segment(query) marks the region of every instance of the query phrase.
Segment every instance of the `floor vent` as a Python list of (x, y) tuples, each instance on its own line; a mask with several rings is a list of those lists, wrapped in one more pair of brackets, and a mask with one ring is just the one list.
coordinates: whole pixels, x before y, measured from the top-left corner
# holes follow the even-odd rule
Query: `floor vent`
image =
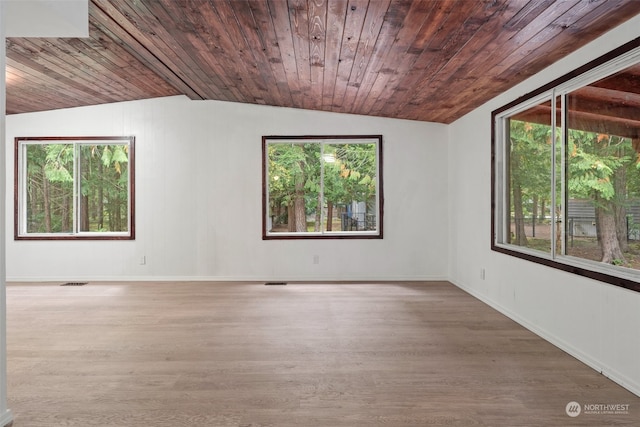
[(265, 285), (268, 286), (285, 286), (288, 284), (285, 282), (266, 282)]
[(87, 282), (69, 282), (59, 285), (62, 286), (83, 286), (89, 283)]

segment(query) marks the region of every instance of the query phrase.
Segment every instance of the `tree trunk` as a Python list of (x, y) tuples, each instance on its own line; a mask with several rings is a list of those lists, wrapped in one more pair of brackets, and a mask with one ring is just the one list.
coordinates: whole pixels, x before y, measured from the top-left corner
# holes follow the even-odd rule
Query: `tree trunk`
[(44, 164), (42, 168), (43, 180), (43, 196), (44, 210), (45, 230), (48, 234), (52, 232), (51, 216), (50, 201), (50, 189), (49, 182), (47, 178)]
[(538, 209), (538, 197), (537, 195), (533, 195), (532, 200), (531, 227), (532, 225), (531, 237), (535, 238), (536, 236), (537, 211)]
[(528, 244), (527, 238), (525, 232), (525, 225), (523, 209), (522, 196), (522, 191), (519, 182), (514, 182), (512, 186), (513, 196), (513, 202), (515, 226), (515, 237), (511, 243), (516, 245), (523, 246), (527, 246)]
[(304, 192), (301, 185), (299, 189), (296, 183), (296, 190), (294, 200), (295, 222), (295, 232), (306, 232), (306, 216), (305, 209)]
[(89, 195), (81, 195), (81, 216), (80, 231), (89, 231)]
[(71, 199), (69, 196), (68, 192), (65, 191), (63, 195), (63, 202), (62, 215), (62, 231), (67, 232), (72, 232), (71, 217), (72, 208), (71, 203)]
[(295, 216), (295, 212), (294, 205), (295, 204), (291, 203), (287, 206), (287, 231), (291, 232), (295, 232), (295, 223), (296, 225)]
[(277, 224), (278, 225), (282, 223), (281, 221), (283, 217), (282, 218), (283, 212), (283, 208), (282, 201), (278, 199), (275, 203), (273, 214), (273, 221), (272, 228), (275, 228)]
[(30, 207), (27, 213), (27, 232), (40, 231), (39, 229), (33, 230), (34, 219), (40, 212), (39, 206), (37, 202), (40, 198), (38, 192), (40, 187), (35, 184), (36, 180), (30, 177), (30, 183), (27, 187), (27, 192), (28, 202)]
[(600, 220), (600, 210), (596, 208), (595, 209), (595, 214), (596, 234), (596, 239), (599, 246), (602, 247), (602, 235), (601, 230), (598, 224), (599, 224)]
[(316, 232), (320, 232), (322, 227), (321, 220), (322, 220), (321, 216), (322, 210), (322, 196), (320, 192), (318, 192), (317, 204), (316, 209), (315, 218), (314, 231)]
[(104, 167), (102, 162), (99, 162), (99, 182), (97, 198), (97, 228), (101, 231), (104, 227), (104, 187), (105, 183), (104, 176)]
[(613, 181), (615, 193), (614, 213), (617, 236), (621, 251), (624, 253), (629, 251), (627, 223), (627, 215), (626, 202), (627, 198), (626, 183), (626, 171), (624, 167), (620, 167), (613, 173)]
[(295, 217), (295, 232), (307, 232), (306, 223), (306, 214), (304, 194), (304, 185), (305, 179), (303, 171), (304, 170), (304, 166), (303, 162), (300, 162), (300, 172), (296, 174), (295, 181), (294, 205)]
[(616, 233), (620, 248), (622, 252), (629, 252), (629, 246), (627, 238), (628, 233), (627, 226), (627, 211), (625, 205), (614, 205), (614, 216), (616, 229)]
[(515, 227), (515, 235), (511, 238), (510, 243), (521, 246), (527, 246), (528, 242), (525, 232), (525, 228), (522, 197), (522, 188), (519, 177), (520, 171), (518, 156), (512, 153), (510, 169), (511, 171), (511, 189), (512, 193)]
[(110, 229), (112, 231), (121, 231), (121, 209), (119, 197), (115, 196), (111, 200), (109, 212), (109, 217), (113, 219), (112, 224), (113, 224)]
[(333, 213), (333, 204), (330, 200), (327, 203), (327, 222), (326, 231), (332, 231)]
[(602, 262), (609, 264), (621, 264), (626, 262), (625, 258), (621, 250), (617, 236), (614, 210), (614, 206), (611, 202), (596, 198), (596, 214), (597, 222), (596, 226), (600, 236), (600, 245), (602, 252)]

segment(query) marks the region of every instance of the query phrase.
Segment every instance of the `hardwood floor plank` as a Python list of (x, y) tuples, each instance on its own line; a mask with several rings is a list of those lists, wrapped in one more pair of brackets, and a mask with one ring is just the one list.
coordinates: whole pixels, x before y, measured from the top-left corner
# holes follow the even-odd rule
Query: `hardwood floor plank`
[[(569, 426), (636, 425), (640, 411), (639, 398), (449, 283), (435, 282), (290, 284), (285, 287), (270, 287), (255, 283), (214, 283), (194, 282), (102, 283), (63, 288), (56, 283), (7, 284), (8, 400), (18, 426), (375, 426), (445, 425), (450, 426)], [(629, 404), (629, 414), (567, 416), (565, 406), (570, 402)]]

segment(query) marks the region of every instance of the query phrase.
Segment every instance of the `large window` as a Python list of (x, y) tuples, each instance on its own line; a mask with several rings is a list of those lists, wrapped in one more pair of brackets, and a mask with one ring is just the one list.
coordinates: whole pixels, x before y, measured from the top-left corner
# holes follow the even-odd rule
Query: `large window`
[(134, 239), (134, 137), (74, 137), (70, 138), (52, 137), (39, 138), (28, 137), (15, 139), (15, 239)]
[(263, 239), (306, 238), (382, 238), (382, 136), (270, 136), (263, 138)]
[(627, 45), (493, 113), (494, 127), (493, 199), (494, 215), (492, 248), (499, 251), (640, 291), (640, 38)]

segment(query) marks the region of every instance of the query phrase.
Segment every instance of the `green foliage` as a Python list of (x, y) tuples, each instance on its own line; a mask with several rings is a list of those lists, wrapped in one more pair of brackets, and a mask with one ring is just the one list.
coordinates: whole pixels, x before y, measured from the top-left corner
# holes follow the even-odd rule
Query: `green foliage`
[[(568, 154), (567, 187), (570, 198), (591, 199), (596, 194), (601, 199), (610, 200), (616, 196), (612, 177), (617, 170), (631, 166), (635, 169), (640, 169), (640, 163), (634, 161), (637, 157), (629, 139), (572, 129), (568, 131)], [(511, 173), (512, 186), (517, 181), (522, 187), (523, 199), (530, 199), (537, 195), (541, 200), (550, 201), (551, 163), (551, 128), (547, 125), (511, 120), (510, 125), (510, 145), (511, 165), (516, 164), (518, 168), (512, 168)], [(640, 179), (637, 173), (631, 173), (629, 182), (635, 184), (629, 187), (631, 192), (640, 195)]]
[(373, 144), (322, 144), (314, 142), (311, 143), (272, 143), (267, 145), (270, 211), (273, 216), (285, 216), (285, 208), (291, 206), (295, 198), (296, 181), (303, 180), (305, 207), (307, 215), (312, 214), (322, 207), (318, 205), (321, 190), (324, 203), (336, 205), (354, 202), (366, 202), (376, 195), (376, 160), (377, 146)]
[[(613, 221), (608, 221), (606, 227), (598, 223), (598, 232), (600, 236), (608, 236), (599, 241), (604, 258), (613, 254), (613, 264), (625, 263), (615, 252), (617, 246), (611, 243), (605, 248), (600, 241), (615, 242), (626, 241), (626, 236), (618, 234), (625, 233), (626, 226), (623, 222), (626, 214), (625, 209), (634, 200), (640, 199), (640, 164), (638, 155), (630, 139), (613, 135), (573, 129), (567, 130), (566, 151), (562, 157), (562, 135), (556, 134), (556, 201), (551, 200), (552, 165), (551, 126), (544, 124), (539, 124), (515, 120), (510, 120), (509, 136), (510, 194), (510, 209), (512, 221), (516, 224), (516, 233), (523, 234), (522, 228), (518, 229), (518, 219), (527, 215), (527, 206), (542, 202), (548, 207), (560, 206), (563, 193), (561, 185), (566, 185), (566, 198), (589, 200), (600, 215), (614, 217)], [(532, 246), (524, 239), (517, 239), (518, 243)]]
[[(73, 149), (73, 145), (67, 144), (49, 144), (44, 147), (46, 152), (44, 165), (47, 178), (53, 182), (73, 182), (73, 160), (74, 154)], [(37, 163), (41, 166), (41, 161)]]
[[(522, 199), (527, 202), (536, 199), (541, 204), (545, 204), (548, 208), (552, 206), (551, 195), (551, 164), (552, 160), (551, 143), (551, 126), (516, 120), (510, 120), (510, 163), (511, 167), (510, 176), (512, 188), (519, 187), (522, 192)], [(533, 214), (533, 212), (521, 212), (520, 214)], [(511, 206), (512, 213), (515, 207)]]
[(347, 204), (353, 201), (360, 202), (365, 202), (375, 197), (376, 185), (376, 144), (332, 144), (325, 146), (325, 152), (329, 152), (336, 160), (331, 163), (325, 163), (325, 180), (328, 184), (325, 190), (325, 198), (335, 204)]
[(629, 139), (576, 130), (569, 130), (568, 149), (569, 154), (568, 183), (569, 194), (574, 198), (591, 198), (595, 195), (603, 200), (612, 200), (616, 194), (613, 182), (613, 176), (616, 171), (627, 166), (632, 160), (633, 150)]
[[(128, 165), (128, 146), (123, 144), (103, 145), (69, 144), (31, 144), (26, 147), (27, 186), (27, 232), (72, 232), (72, 226), (76, 217), (73, 208), (80, 209), (81, 231), (125, 231), (128, 227), (128, 194), (129, 188)], [(75, 180), (80, 178), (80, 195), (85, 203), (75, 203)], [(75, 168), (79, 164), (80, 176), (76, 177)]]

